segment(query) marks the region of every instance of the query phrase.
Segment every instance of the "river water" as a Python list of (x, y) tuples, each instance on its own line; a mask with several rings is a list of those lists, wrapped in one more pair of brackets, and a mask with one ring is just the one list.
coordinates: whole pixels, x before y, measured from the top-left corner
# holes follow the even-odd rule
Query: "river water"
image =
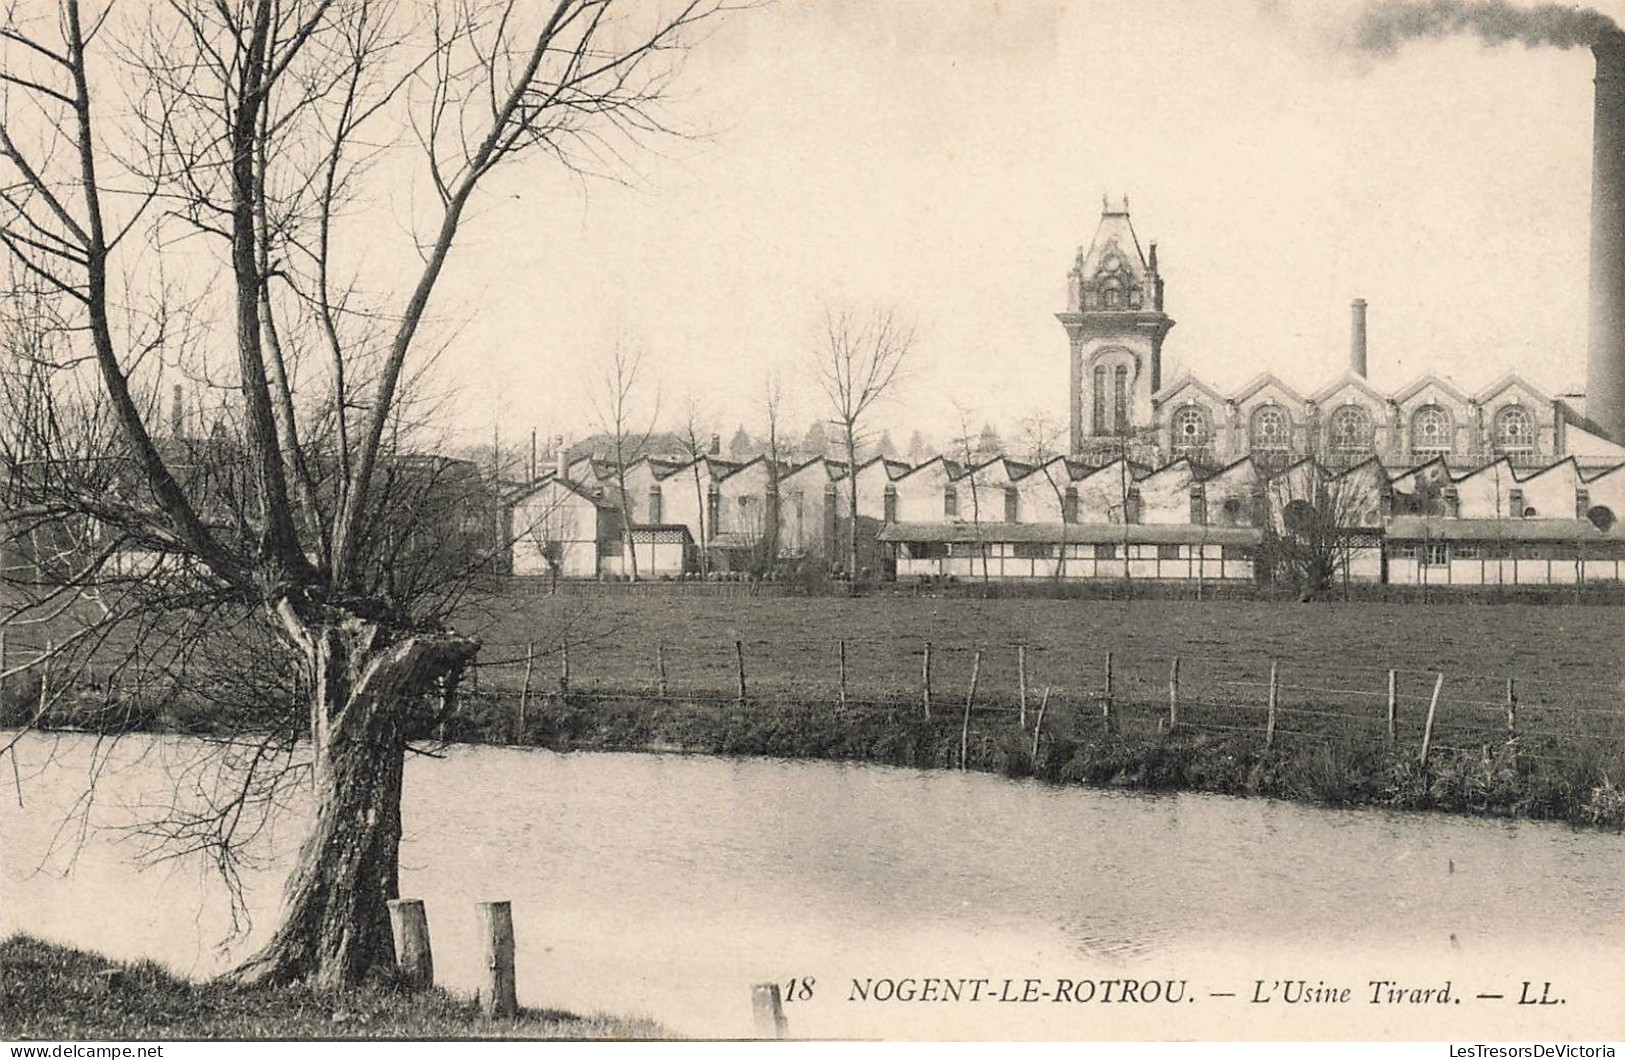
[[(438, 980), (468, 990), (479, 977), (475, 901), (513, 901), (522, 1004), (651, 1016), (681, 1035), (749, 1034), (750, 983), (812, 979), (810, 994), (785, 1005), (797, 1036), (1236, 1037), (1590, 1038), (1621, 1035), (1625, 970), (1625, 845), (1620, 836), (1550, 824), (1317, 808), (1261, 799), (1139, 794), (874, 766), (682, 756), (455, 748), (444, 758), (408, 762), (401, 893), (427, 901)], [(23, 807), (8, 790), (0, 802), (0, 934), (20, 930), (126, 957), (153, 957), (188, 975), (207, 975), (239, 956), (267, 929), (298, 830), (297, 817), (259, 843), (264, 865), (246, 876), (255, 931), (229, 951), (217, 947), (231, 923), (224, 890), (204, 866), (186, 861), (137, 870), (137, 845), (114, 830), (62, 835), (58, 827), (92, 769), (89, 738), (27, 737), (20, 747)], [(197, 752), (191, 740), (138, 737), (102, 757), (93, 821), (116, 825), (172, 790), (171, 773)], [(1444, 1004), (1371, 1004), (1373, 979), (1418, 988), (1452, 986)], [(1103, 980), (1162, 980), (1156, 1002), (1103, 1003)], [(1348, 1002), (1285, 1003), (1286, 983), (1350, 990)], [(925, 979), (959, 979), (959, 1000), (939, 1001)]]

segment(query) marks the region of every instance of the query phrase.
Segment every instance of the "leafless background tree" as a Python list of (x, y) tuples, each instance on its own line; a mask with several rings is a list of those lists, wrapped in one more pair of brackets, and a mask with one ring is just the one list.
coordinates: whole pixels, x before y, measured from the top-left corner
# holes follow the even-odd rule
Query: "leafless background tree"
[(615, 497), (620, 516), (621, 532), (629, 576), (633, 582), (639, 578), (634, 526), (635, 502), (627, 489), (627, 472), (630, 466), (650, 455), (650, 444), (659, 415), (659, 392), (647, 375), (643, 348), (623, 337), (616, 340), (610, 348), (591, 396), (591, 402), (600, 430), (609, 437), (616, 486)]
[(816, 343), (810, 354), (810, 372), (826, 400), (833, 424), (838, 429), (847, 465), (847, 526), (844, 552), (848, 574), (855, 578), (858, 573), (858, 454), (870, 413), (881, 401), (893, 395), (894, 389), (907, 375), (917, 340), (915, 327), (887, 308), (862, 311), (846, 308), (826, 307), (820, 321)]

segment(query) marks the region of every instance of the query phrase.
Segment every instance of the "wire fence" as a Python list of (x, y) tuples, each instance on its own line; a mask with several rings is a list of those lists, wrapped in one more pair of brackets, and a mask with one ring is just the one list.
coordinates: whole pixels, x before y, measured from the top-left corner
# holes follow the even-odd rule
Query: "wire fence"
[(1515, 741), (1521, 755), (1567, 760), (1625, 754), (1625, 687), (1604, 682), (1521, 678), (1516, 675), (1351, 665), (1333, 658), (1273, 660), (1259, 655), (1130, 654), (1101, 647), (1080, 667), (1077, 655), (1005, 640), (947, 644), (922, 642), (912, 649), (863, 641), (786, 641), (758, 638), (634, 648), (613, 639), (488, 644), (468, 684), (476, 695), (510, 703), (514, 710), (562, 696), (581, 706), (678, 703), (762, 712), (776, 709), (825, 710), (847, 719), (872, 711), (995, 720), (1014, 716), (1025, 731), (1035, 729), (1041, 704), (1046, 712), (1045, 733), (1061, 738), (1136, 736), (1185, 731), (1272, 743), (1305, 740), (1412, 748), (1421, 760), (1438, 751), (1481, 751)]

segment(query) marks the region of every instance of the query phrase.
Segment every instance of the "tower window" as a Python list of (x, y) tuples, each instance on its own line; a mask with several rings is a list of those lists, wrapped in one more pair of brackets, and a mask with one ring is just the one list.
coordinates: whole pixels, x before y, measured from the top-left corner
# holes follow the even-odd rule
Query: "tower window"
[(1452, 424), (1450, 415), (1445, 409), (1435, 404), (1421, 406), (1413, 415), (1411, 423), (1412, 433), (1411, 451), (1418, 454), (1434, 454), (1449, 453), (1452, 449)]
[(1098, 436), (1106, 434), (1108, 430), (1106, 422), (1106, 403), (1108, 372), (1106, 366), (1097, 366), (1094, 371), (1093, 402), (1093, 433)]
[(1130, 425), (1128, 408), (1127, 385), (1127, 366), (1119, 365), (1114, 370), (1113, 377), (1114, 420), (1113, 427), (1116, 432), (1122, 433), (1127, 431)]

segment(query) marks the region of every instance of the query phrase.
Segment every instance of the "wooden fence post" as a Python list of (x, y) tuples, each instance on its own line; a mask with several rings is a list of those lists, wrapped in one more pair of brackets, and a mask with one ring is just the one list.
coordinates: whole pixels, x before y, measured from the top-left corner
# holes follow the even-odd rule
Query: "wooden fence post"
[(1039, 748), (1040, 737), (1044, 718), (1051, 689), (1046, 686), (1041, 695), (1041, 699), (1035, 723), (1031, 756), (1035, 767)]
[(922, 668), (922, 687), (924, 718), (931, 719), (932, 694), (931, 685), (931, 661), (932, 645), (928, 639), (924, 644), (924, 652)]
[(518, 709), (518, 732), (521, 737), (524, 730), (526, 711), (533, 673), (534, 661), (534, 641), (528, 641), (527, 646), (524, 675)]
[(1026, 659), (1026, 644), (1019, 644), (1018, 650), (1019, 716), (1019, 722), (1022, 728), (1025, 728), (1027, 712), (1027, 682)]
[(389, 899), (387, 903), (391, 921), (397, 966), (404, 981), (411, 986), (419, 989), (431, 987), (434, 981), (433, 962), (424, 903), (418, 899)]
[(1171, 734), (1177, 726), (1178, 720), (1179, 681), (1180, 659), (1176, 655), (1172, 660), (1169, 679), (1168, 689), (1169, 707), (1168, 730)]
[(982, 652), (978, 650), (974, 654), (972, 674), (966, 698), (961, 735), (961, 757), (960, 766), (962, 772), (967, 768), (968, 740), (968, 732), (972, 707), (977, 688)]
[(1105, 731), (1109, 733), (1114, 730), (1114, 660), (1112, 651), (1107, 651), (1105, 662), (1105, 682), (1103, 706), (1103, 715)]
[(1419, 761), (1424, 768), (1427, 766), (1431, 744), (1437, 707), (1444, 678), (1442, 673), (1437, 674), (1426, 717)]
[(657, 693), (662, 698), (667, 698), (667, 678), (664, 648), (663, 644), (657, 644)]
[(1277, 719), (1278, 695), (1278, 680), (1277, 663), (1272, 660), (1270, 667), (1268, 689), (1268, 700), (1265, 747), (1272, 747), (1274, 742)]
[(840, 639), (839, 644), (839, 680), (838, 701), (840, 706), (845, 707), (847, 700), (847, 655), (845, 639)]
[(511, 903), (507, 901), (479, 902), (486, 974), (478, 992), (482, 1012), (488, 1018), (512, 1018), (517, 1012), (515, 973), (515, 950)]
[(1390, 746), (1394, 745), (1397, 741), (1398, 709), (1397, 686), (1397, 670), (1390, 669), (1387, 673), (1387, 733)]
[(1516, 718), (1517, 698), (1514, 678), (1508, 677), (1506, 681), (1505, 697), (1506, 705), (1506, 723), (1507, 739), (1512, 740), (1516, 734)]
[(783, 1011), (780, 986), (776, 982), (753, 984), (751, 994), (755, 1036), (759, 1039), (777, 1039), (785, 1037), (787, 1030), (787, 1020)]
[(559, 686), (560, 696), (568, 695), (570, 682), (570, 666), (569, 643), (566, 639), (561, 642), (561, 655)]
[(736, 640), (737, 678), (737, 694), (739, 706), (745, 706), (747, 699), (747, 691), (745, 661), (742, 640)]
[(6, 679), (4, 675), (7, 660), (6, 653), (6, 634), (4, 628), (0, 626), (0, 703), (3, 703), (4, 699)]

